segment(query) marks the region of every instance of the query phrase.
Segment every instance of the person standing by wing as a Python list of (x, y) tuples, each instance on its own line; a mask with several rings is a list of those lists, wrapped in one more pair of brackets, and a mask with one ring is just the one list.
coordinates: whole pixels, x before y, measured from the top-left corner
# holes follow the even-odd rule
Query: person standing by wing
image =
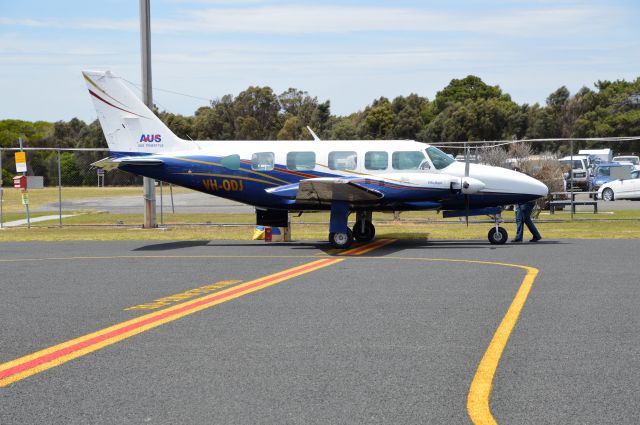
[[(516, 222), (516, 235), (512, 242), (515, 243), (519, 243), (523, 241), (523, 237), (524, 225), (526, 225), (529, 231), (532, 233), (533, 237), (529, 242), (539, 242), (542, 238), (531, 218), (532, 211), (535, 206), (536, 201), (532, 200), (525, 203), (522, 203), (515, 206)], [(518, 167), (513, 167), (514, 171), (522, 172)]]

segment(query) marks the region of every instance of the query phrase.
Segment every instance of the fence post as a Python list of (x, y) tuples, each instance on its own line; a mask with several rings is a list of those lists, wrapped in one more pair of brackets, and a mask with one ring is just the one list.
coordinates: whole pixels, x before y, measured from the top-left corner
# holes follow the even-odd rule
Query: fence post
[(163, 226), (164, 226), (163, 215), (163, 181), (160, 181), (160, 225)]
[(61, 152), (58, 148), (57, 154), (58, 152), (58, 159), (57, 163), (58, 167), (58, 188), (59, 208), (59, 227), (62, 227), (62, 209), (61, 202), (62, 198), (61, 189)]
[(3, 150), (1, 146), (0, 148), (0, 229), (3, 229), (3, 201), (4, 203), (3, 196), (3, 187), (2, 158)]

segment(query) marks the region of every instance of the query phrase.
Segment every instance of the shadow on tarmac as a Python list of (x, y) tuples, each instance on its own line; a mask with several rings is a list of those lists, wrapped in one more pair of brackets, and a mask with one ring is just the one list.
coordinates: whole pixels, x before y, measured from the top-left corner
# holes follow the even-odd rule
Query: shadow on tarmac
[[(391, 244), (383, 246), (363, 255), (370, 255), (377, 256), (394, 254), (402, 250), (421, 249), (456, 249), (460, 248), (487, 249), (496, 249), (528, 246), (533, 245), (546, 245), (567, 244), (567, 242), (555, 240), (543, 240), (534, 244), (529, 242), (517, 243), (507, 243), (503, 245), (492, 245), (483, 240), (439, 240), (417, 239), (400, 239)], [(239, 247), (287, 247), (293, 250), (319, 250), (324, 252), (328, 255), (339, 255), (342, 251), (334, 249), (328, 242), (322, 241), (278, 242), (266, 243), (257, 241), (237, 243), (228, 241), (220, 241), (201, 240), (197, 241), (178, 241), (150, 244), (133, 249), (132, 251), (165, 251), (205, 246), (220, 247), (228, 246)], [(353, 248), (359, 246), (354, 244)]]

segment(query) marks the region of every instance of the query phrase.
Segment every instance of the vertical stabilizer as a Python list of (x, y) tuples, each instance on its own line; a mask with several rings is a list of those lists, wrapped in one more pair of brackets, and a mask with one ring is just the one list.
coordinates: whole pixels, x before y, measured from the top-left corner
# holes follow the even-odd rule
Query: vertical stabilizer
[(197, 148), (194, 142), (180, 139), (126, 86), (122, 80), (114, 75), (109, 71), (82, 71), (85, 80), (110, 150), (114, 152), (129, 153), (158, 153), (162, 152), (188, 150)]

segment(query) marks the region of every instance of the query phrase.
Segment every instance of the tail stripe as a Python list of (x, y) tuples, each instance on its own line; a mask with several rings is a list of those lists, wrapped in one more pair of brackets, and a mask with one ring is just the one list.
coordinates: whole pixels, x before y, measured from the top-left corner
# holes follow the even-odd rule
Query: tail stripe
[(142, 115), (137, 114), (131, 111), (126, 110), (115, 105), (107, 101), (101, 97), (91, 90), (89, 89), (90, 94), (108, 105), (125, 112), (144, 118), (149, 118)]
[(121, 102), (110, 95), (104, 90), (96, 83), (90, 78), (85, 74), (83, 72), (83, 76), (86, 81), (94, 87), (105, 96), (125, 107), (127, 107), (126, 105)]

